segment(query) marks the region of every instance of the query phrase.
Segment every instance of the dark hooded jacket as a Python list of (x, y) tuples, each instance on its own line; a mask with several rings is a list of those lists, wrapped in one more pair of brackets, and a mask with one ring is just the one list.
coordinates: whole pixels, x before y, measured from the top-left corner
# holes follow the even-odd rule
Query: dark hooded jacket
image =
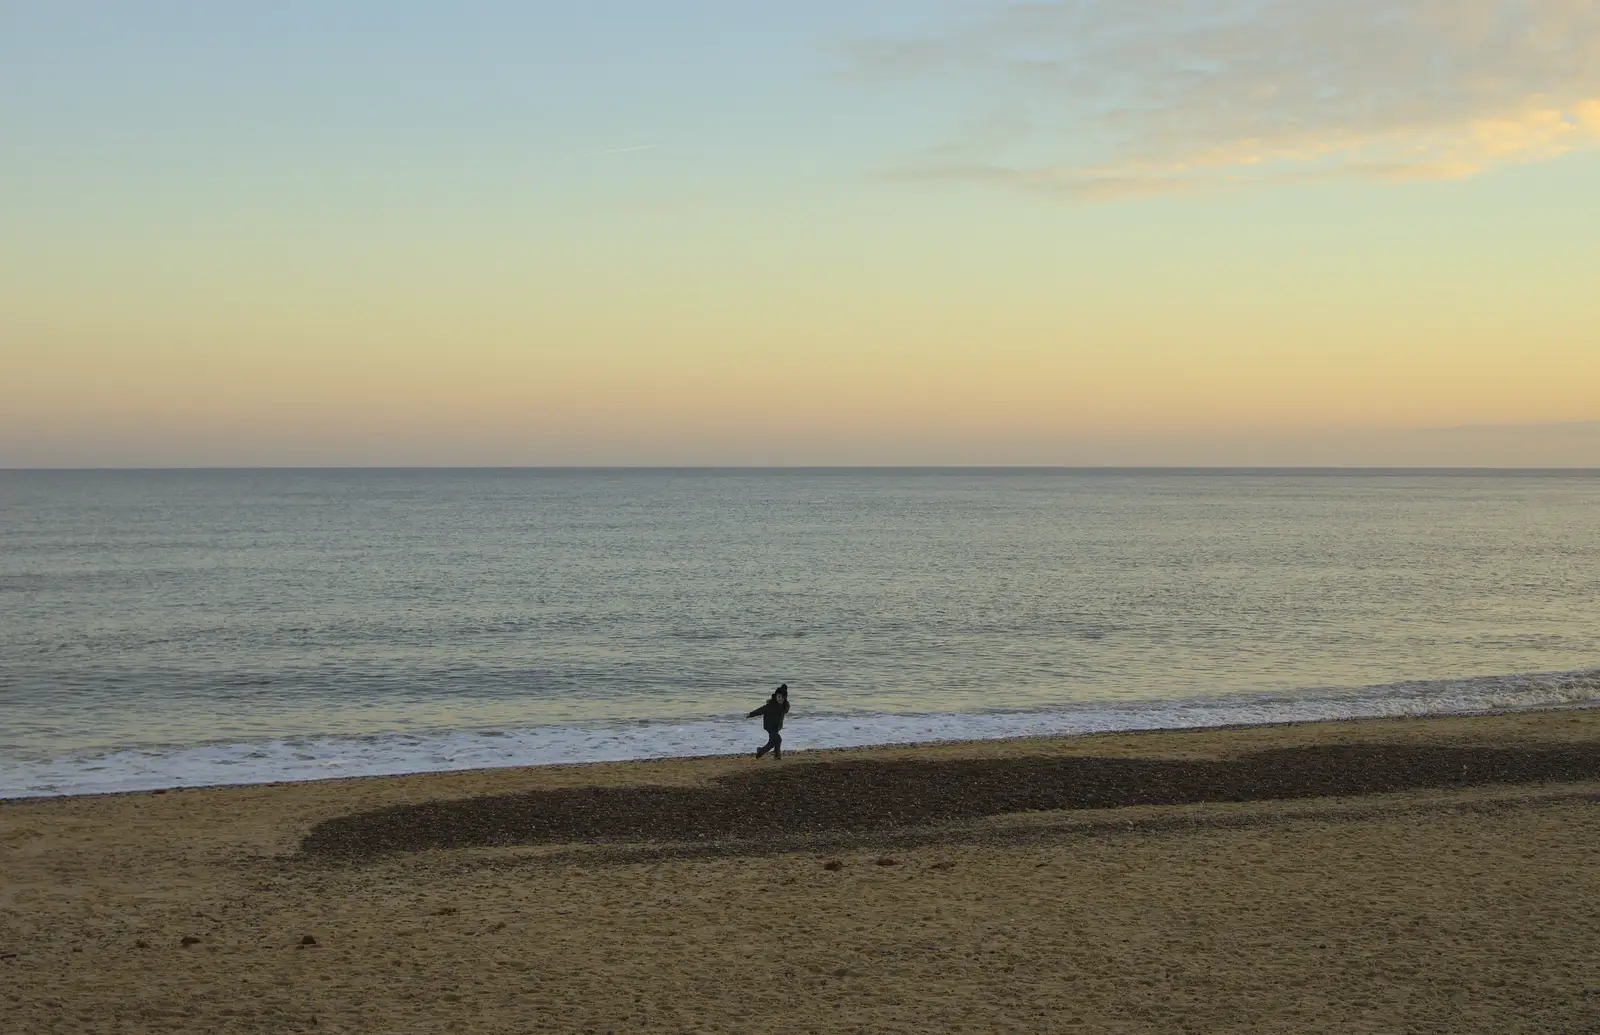
[(789, 709), (789, 703), (786, 698), (781, 700), (774, 694), (765, 704), (749, 713), (748, 718), (762, 717), (764, 729), (770, 732), (776, 732), (782, 729), (785, 714)]

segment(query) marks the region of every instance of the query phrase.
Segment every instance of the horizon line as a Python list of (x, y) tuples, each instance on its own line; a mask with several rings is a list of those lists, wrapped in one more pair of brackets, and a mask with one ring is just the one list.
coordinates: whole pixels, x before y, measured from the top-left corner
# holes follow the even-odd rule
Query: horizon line
[(0, 467), (0, 473), (82, 473), (281, 472), (312, 471), (341, 472), (409, 471), (600, 472), (899, 472), (983, 472), (992, 471), (1104, 473), (1127, 472), (1168, 473), (1201, 472), (1260, 473), (1300, 472), (1467, 473), (1600, 473), (1600, 466), (1390, 465), (1231, 465), (1227, 464), (1197, 465), (908, 464), (653, 464), (410, 465), (404, 464), (370, 465), (261, 465), (103, 466), (26, 466)]

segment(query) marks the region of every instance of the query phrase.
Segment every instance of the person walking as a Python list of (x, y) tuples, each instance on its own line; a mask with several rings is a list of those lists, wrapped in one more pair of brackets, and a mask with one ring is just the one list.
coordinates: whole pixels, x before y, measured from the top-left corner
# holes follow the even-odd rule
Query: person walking
[(785, 716), (789, 710), (788, 688), (786, 683), (779, 686), (764, 705), (750, 712), (747, 717), (752, 718), (760, 716), (763, 720), (763, 726), (769, 736), (768, 742), (755, 752), (756, 758), (761, 758), (770, 750), (775, 760), (781, 759), (781, 751), (782, 739), (780, 734)]

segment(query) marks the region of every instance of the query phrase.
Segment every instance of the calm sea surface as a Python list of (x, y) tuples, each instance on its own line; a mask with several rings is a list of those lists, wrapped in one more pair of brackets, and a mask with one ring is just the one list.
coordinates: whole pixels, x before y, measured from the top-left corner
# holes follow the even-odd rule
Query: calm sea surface
[(939, 738), (1600, 703), (1600, 473), (957, 471), (381, 471), (0, 472), (0, 796), (745, 750), (763, 738), (742, 716), (781, 680), (793, 688), (790, 748)]

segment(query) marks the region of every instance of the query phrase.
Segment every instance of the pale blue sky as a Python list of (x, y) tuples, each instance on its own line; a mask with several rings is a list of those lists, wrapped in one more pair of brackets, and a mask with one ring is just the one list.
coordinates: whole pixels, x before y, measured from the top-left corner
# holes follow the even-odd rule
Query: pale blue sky
[[(1581, 0), (1194, 0), (1013, 4), (897, 0), (870, 4), (636, 3), (0, 3), (0, 435), (0, 464), (127, 462), (1087, 462), (1191, 456), (1224, 463), (1251, 438), (1333, 443), (1407, 428), (1595, 419), (1599, 370), (1600, 10)], [(774, 403), (792, 409), (782, 430), (747, 433), (753, 416)]]

